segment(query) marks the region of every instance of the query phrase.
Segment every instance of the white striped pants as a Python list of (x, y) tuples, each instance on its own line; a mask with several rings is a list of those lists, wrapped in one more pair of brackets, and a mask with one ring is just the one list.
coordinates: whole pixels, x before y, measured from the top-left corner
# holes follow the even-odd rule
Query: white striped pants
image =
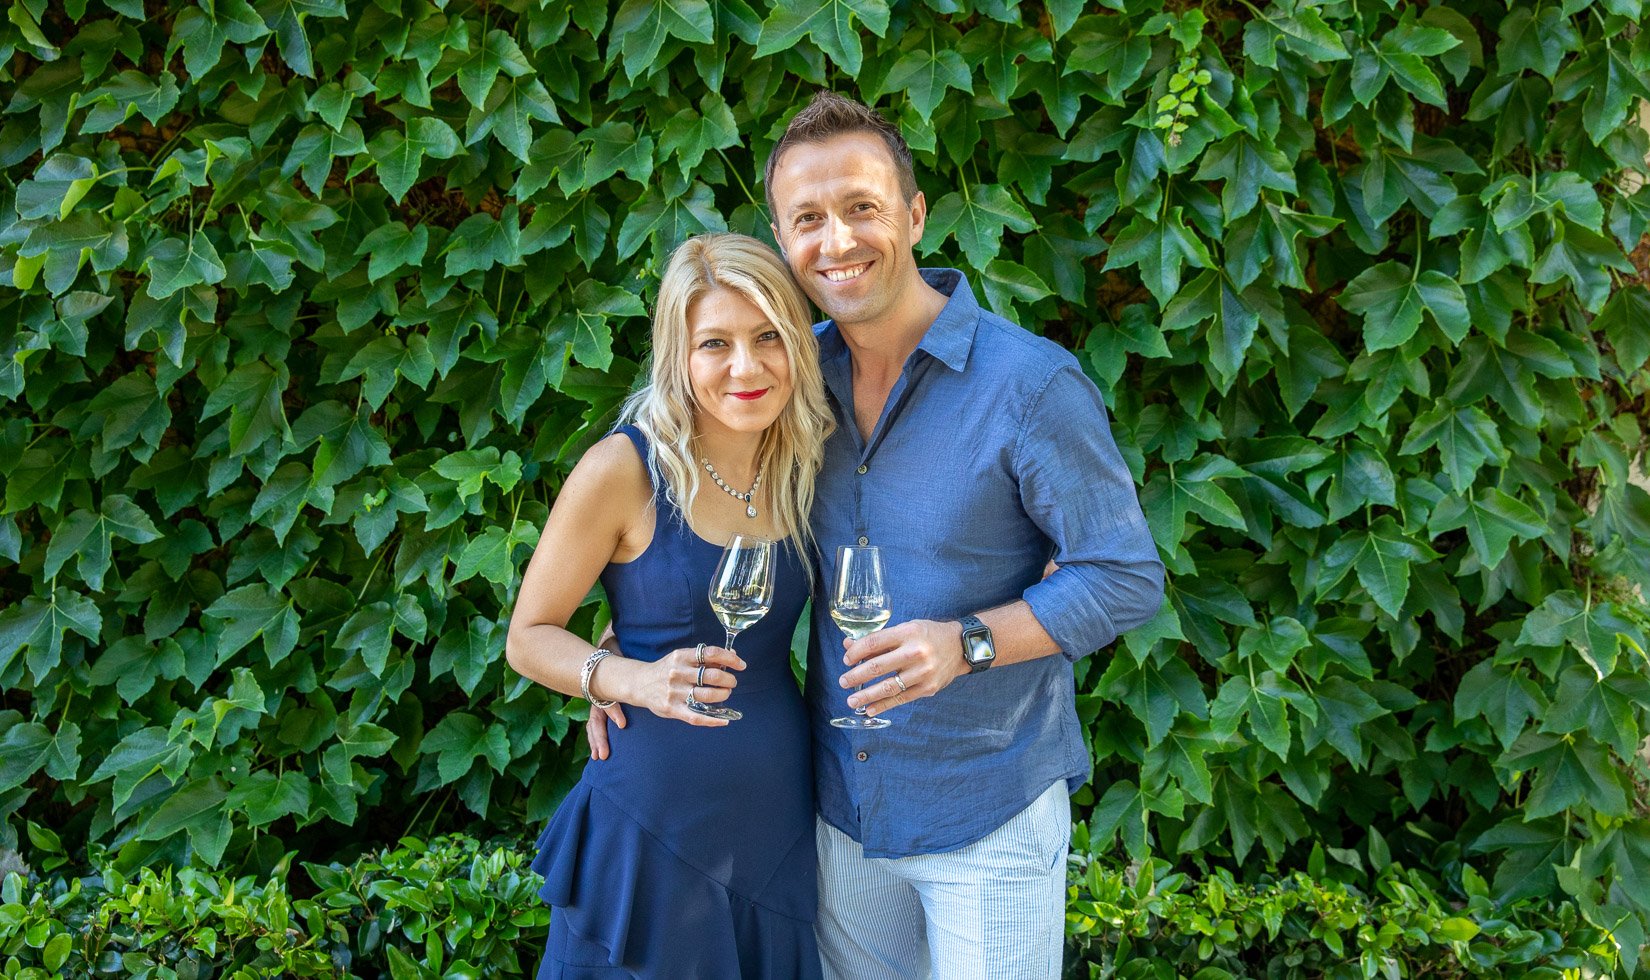
[(822, 820), (817, 821), (820, 905), (815, 927), (827, 980), (1006, 978), (1059, 978), (1062, 962), (1070, 808), (1065, 780), (1057, 781), (1032, 804), (983, 839), (953, 852), (896, 858), (866, 858), (857, 842)]

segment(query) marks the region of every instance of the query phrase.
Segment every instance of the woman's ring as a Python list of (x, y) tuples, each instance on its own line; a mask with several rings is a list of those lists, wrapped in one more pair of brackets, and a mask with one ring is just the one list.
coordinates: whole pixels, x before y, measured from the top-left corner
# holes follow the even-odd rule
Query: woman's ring
[(695, 665), (703, 668), (705, 661), (705, 644), (701, 642), (697, 645), (695, 657)]
[(907, 691), (907, 686), (903, 681), (898, 671), (895, 671), (892, 676), (899, 689), (902, 694)]
[(699, 666), (695, 686), (695, 688), (704, 684), (704, 673), (707, 668), (703, 665)]

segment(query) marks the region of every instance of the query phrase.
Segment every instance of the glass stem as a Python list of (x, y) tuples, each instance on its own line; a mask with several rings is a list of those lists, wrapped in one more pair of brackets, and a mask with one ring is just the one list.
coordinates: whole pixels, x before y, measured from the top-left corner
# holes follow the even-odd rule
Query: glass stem
[(733, 652), (734, 641), (737, 633), (733, 631), (725, 629), (726, 637), (726, 648), (730, 653)]
[[(855, 714), (859, 716), (863, 716), (866, 715), (866, 707), (862, 705), (853, 709)], [(863, 684), (856, 685), (856, 694), (862, 692), (863, 688)]]

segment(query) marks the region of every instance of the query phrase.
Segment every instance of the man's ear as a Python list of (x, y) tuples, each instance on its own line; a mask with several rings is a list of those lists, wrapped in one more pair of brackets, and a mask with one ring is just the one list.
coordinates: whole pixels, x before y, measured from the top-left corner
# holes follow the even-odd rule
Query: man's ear
[(927, 215), (926, 201), (922, 192), (918, 191), (911, 200), (910, 205), (913, 233), (912, 238), (913, 242), (920, 241), (924, 232)]
[(782, 259), (786, 256), (785, 247), (776, 224), (770, 222), (770, 231), (774, 239), (777, 248)]

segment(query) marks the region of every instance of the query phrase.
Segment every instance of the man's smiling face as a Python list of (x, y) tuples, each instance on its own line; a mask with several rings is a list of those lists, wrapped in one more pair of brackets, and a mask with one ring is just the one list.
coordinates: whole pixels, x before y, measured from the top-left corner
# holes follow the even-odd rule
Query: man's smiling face
[(774, 231), (794, 276), (817, 307), (840, 325), (850, 327), (887, 318), (919, 283), (912, 247), (921, 237), (926, 215), (925, 201), (920, 193), (908, 204), (902, 195), (893, 158), (882, 140), (871, 132), (851, 132), (817, 143), (801, 143), (787, 148), (775, 167), (771, 194), (775, 209)]

